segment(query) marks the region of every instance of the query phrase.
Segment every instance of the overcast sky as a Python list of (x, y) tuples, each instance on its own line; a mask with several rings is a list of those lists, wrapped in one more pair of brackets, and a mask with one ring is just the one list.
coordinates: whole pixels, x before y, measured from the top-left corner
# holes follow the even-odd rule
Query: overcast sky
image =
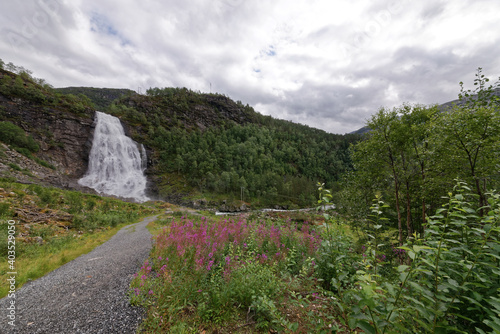
[(484, 74), (495, 82), (500, 75), (500, 0), (422, 0), (418, 1), (400, 0), (187, 0), (2, 0), (0, 4), (0, 59), (33, 70), (33, 76), (43, 78), (55, 87), (78, 86), (128, 88), (143, 92), (150, 87), (186, 87), (196, 91), (221, 93), (250, 105), (263, 114), (304, 124), (334, 133), (347, 133), (362, 127), (367, 119), (381, 107), (392, 108), (406, 102), (426, 104), (443, 103), (457, 98), (460, 80), (471, 89), (477, 68), (482, 66)]

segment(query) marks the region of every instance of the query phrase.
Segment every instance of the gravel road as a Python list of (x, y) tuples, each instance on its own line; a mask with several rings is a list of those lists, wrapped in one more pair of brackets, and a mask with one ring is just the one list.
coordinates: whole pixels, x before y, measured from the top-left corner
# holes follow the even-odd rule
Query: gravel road
[(49, 333), (93, 333), (134, 333), (144, 313), (142, 309), (130, 306), (128, 302), (127, 290), (133, 275), (137, 271), (148, 256), (152, 244), (151, 235), (145, 227), (157, 217), (149, 217), (139, 223), (128, 226), (122, 229), (108, 241), (87, 254), (83, 255), (41, 278), (24, 286), (16, 292), (15, 305), (15, 327), (10, 326), (7, 307), (12, 299), (7, 297), (0, 300), (0, 333)]

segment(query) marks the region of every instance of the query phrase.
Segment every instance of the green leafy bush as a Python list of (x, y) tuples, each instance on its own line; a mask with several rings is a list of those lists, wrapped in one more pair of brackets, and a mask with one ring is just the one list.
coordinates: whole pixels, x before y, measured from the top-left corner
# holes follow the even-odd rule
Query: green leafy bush
[(9, 216), (11, 213), (10, 204), (8, 203), (0, 203), (0, 217)]
[(39, 185), (32, 185), (28, 188), (32, 191), (37, 195), (39, 199), (41, 204), (45, 205), (49, 205), (49, 206), (55, 203), (58, 197), (58, 192), (51, 188), (44, 187)]
[(18, 165), (14, 163), (9, 163), (8, 166), (17, 171), (22, 171), (22, 168)]
[(37, 152), (39, 149), (39, 147), (35, 140), (31, 136), (27, 136), (24, 131), (24, 130), (12, 123), (3, 121), (5, 122), (0, 122), (0, 141), (18, 148), (25, 148), (32, 152)]
[[(488, 207), (475, 208), (476, 196), (470, 194), (471, 190), (463, 183), (459, 181), (454, 193), (449, 193), (448, 202), (429, 219), (424, 236), (420, 239), (413, 239), (400, 248), (406, 255), (397, 268), (398, 275), (393, 279), (382, 278), (377, 272), (378, 255), (376, 245), (363, 262), (362, 269), (357, 271), (358, 279), (356, 288), (345, 292), (344, 300), (352, 308), (348, 323), (352, 329), (358, 327), (369, 333), (498, 333), (500, 320), (499, 313), (500, 270), (498, 268), (500, 256), (500, 195), (495, 193), (489, 194)], [(487, 210), (489, 214), (482, 216), (478, 213), (482, 210)], [(375, 210), (377, 215), (381, 215), (381, 210)]]

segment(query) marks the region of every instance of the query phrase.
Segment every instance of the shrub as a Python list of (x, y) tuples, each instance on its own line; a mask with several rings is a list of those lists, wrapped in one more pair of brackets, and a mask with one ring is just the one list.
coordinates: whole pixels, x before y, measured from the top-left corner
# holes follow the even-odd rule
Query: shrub
[(0, 203), (0, 217), (2, 217), (11, 215), (10, 203)]
[(25, 148), (32, 152), (37, 152), (39, 149), (39, 147), (35, 140), (31, 136), (27, 136), (24, 131), (24, 130), (12, 123), (3, 121), (4, 122), (0, 122), (0, 141), (18, 148)]
[(29, 188), (35, 193), (36, 193), (41, 203), (45, 205), (49, 205), (54, 204), (56, 200), (58, 197), (58, 193), (54, 189), (43, 187), (39, 185), (31, 185)]
[(7, 222), (3, 221), (4, 222), (0, 222), (0, 255), (3, 259), (8, 253), (8, 226)]
[(72, 191), (73, 192), (70, 192), (66, 193), (65, 200), (69, 207), (68, 211), (71, 213), (79, 213), (82, 211), (83, 207), (83, 196), (81, 193)]
[(17, 171), (22, 171), (22, 168), (18, 165), (14, 163), (9, 163), (8, 166)]
[(358, 288), (349, 291), (347, 300), (352, 304), (352, 315), (349, 320), (351, 328), (359, 327), (366, 332), (375, 333), (452, 333), (492, 333), (498, 331), (500, 322), (499, 311), (500, 272), (497, 267), (500, 256), (500, 195), (493, 193), (489, 195), (488, 215), (482, 216), (478, 214), (482, 208), (475, 208), (472, 203), (477, 202), (473, 195), (469, 195), (470, 189), (463, 183), (459, 182), (454, 193), (449, 194), (448, 203), (429, 219), (423, 238), (410, 241), (401, 248), (407, 255), (397, 269), (398, 273), (395, 280), (384, 279), (376, 273), (377, 263), (376, 248), (363, 263), (363, 269), (358, 271)]

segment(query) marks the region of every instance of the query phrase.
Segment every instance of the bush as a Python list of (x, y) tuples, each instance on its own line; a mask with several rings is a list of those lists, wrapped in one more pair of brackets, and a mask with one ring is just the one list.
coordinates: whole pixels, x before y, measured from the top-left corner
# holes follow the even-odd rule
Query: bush
[(5, 122), (0, 122), (0, 141), (18, 148), (25, 148), (32, 152), (38, 152), (39, 147), (35, 140), (34, 140), (32, 136), (27, 136), (23, 129), (10, 122)]
[(1, 256), (3, 260), (4, 258), (8, 253), (8, 224), (4, 221), (5, 222), (0, 222), (0, 256)]
[(10, 203), (0, 203), (0, 217), (9, 216), (11, 215)]
[(71, 213), (79, 213), (82, 211), (83, 207), (83, 196), (81, 193), (72, 191), (73, 192), (68, 192), (65, 197), (66, 203), (67, 203), (69, 207), (68, 211)]
[(14, 163), (9, 163), (8, 166), (17, 171), (22, 171), (22, 168), (18, 165)]
[(41, 204), (46, 205), (50, 205), (55, 203), (57, 198), (58, 198), (58, 192), (53, 189), (45, 187), (38, 185), (32, 185), (28, 188), (31, 190), (37, 195), (39, 199)]
[[(449, 194), (448, 203), (429, 219), (423, 238), (410, 241), (400, 249), (404, 252), (400, 264), (397, 268), (398, 275), (393, 279), (385, 279), (377, 273), (377, 243), (372, 244), (367, 257), (362, 263), (362, 269), (357, 272), (358, 279), (357, 288), (347, 292), (345, 300), (352, 306), (349, 324), (353, 329), (357, 327), (371, 333), (497, 333), (500, 328), (500, 307), (498, 295), (500, 288), (500, 271), (497, 266), (500, 256), (500, 194), (489, 194), (488, 214), (483, 216), (477, 214), (485, 208), (475, 208), (472, 203), (477, 202), (466, 185), (459, 181), (454, 193)], [(382, 212), (374, 208), (377, 216)]]

